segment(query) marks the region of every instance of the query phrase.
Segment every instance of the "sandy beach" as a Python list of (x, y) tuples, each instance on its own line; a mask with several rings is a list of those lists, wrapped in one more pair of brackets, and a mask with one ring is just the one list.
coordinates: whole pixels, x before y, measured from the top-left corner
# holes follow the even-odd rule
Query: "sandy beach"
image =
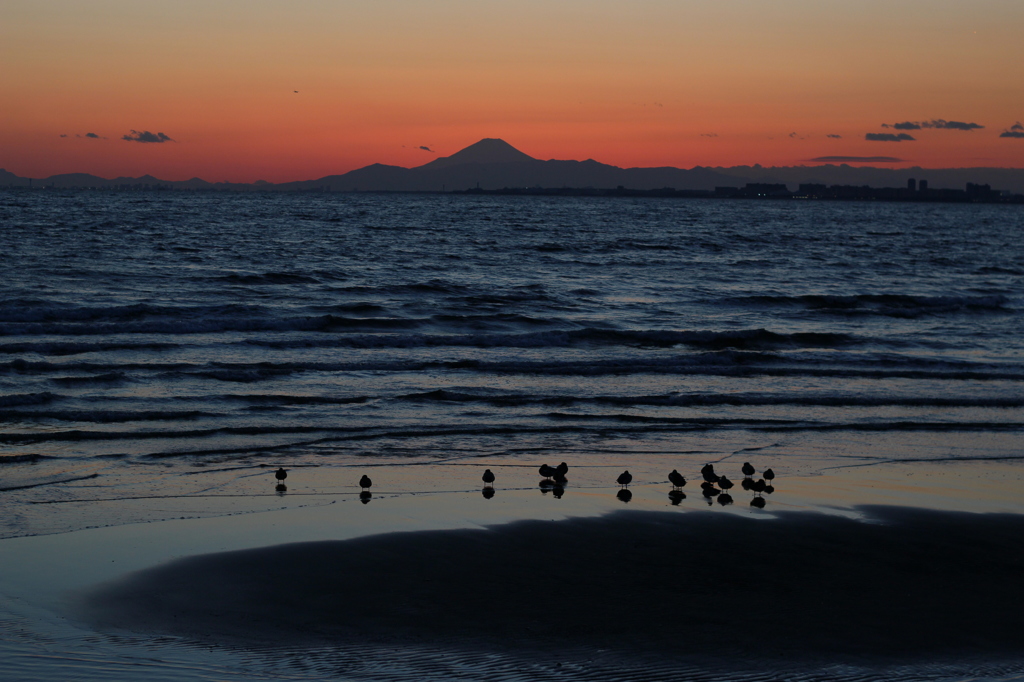
[(557, 660), (562, 650), (609, 649), (617, 652), (743, 662), (936, 658), (972, 655), (1019, 655), (1024, 647), (1024, 629), (1015, 606), (1024, 599), (1022, 517), (953, 513), (891, 508), (863, 508), (864, 521), (814, 513), (787, 512), (767, 521), (722, 514), (685, 514), (622, 511), (596, 518), (555, 521), (525, 521), (486, 529), (393, 533), (339, 542), (302, 543), (187, 558), (137, 574), (87, 595), (82, 611), (101, 626), (251, 645), (323, 645), (354, 642), (476, 645), (538, 651)]

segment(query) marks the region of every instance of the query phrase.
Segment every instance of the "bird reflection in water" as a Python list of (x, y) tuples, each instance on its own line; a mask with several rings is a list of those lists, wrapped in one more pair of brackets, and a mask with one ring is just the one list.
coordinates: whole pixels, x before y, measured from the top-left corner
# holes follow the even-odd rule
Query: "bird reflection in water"
[(632, 492), (625, 488), (623, 488), (618, 491), (616, 495), (617, 499), (624, 503), (628, 503), (632, 498)]
[(287, 492), (287, 486), (283, 483), (278, 483), (275, 488), (276, 492), (280, 495), (282, 495)]
[(686, 495), (682, 491), (678, 490), (671, 490), (668, 494), (671, 504), (675, 506), (679, 505), (681, 501), (686, 499)]
[(557, 483), (551, 488), (554, 498), (561, 499), (564, 494), (565, 490), (564, 486)]
[(360, 492), (359, 499), (364, 505), (369, 503), (372, 498), (372, 494), (369, 490), (364, 490)]
[(762, 509), (766, 506), (766, 502), (763, 497), (757, 496), (750, 501), (750, 506), (760, 509)]
[(720, 505), (724, 506), (732, 504), (734, 501), (732, 497), (727, 493), (723, 493), (717, 497), (717, 500)]
[(488, 500), (493, 498), (495, 494), (494, 488), (489, 486), (483, 488), (482, 493), (483, 497)]
[(546, 494), (552, 490), (556, 486), (555, 482), (549, 479), (544, 479), (539, 482), (539, 487), (542, 493), (542, 494)]

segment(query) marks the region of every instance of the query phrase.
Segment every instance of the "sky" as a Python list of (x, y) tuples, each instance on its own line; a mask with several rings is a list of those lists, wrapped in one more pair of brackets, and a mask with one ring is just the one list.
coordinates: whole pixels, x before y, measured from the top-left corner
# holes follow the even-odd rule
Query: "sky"
[(1024, 3), (1019, 0), (714, 0), (469, 0), (89, 0), (0, 0), (0, 168), (31, 178), (80, 171), (106, 177), (152, 175), (165, 180), (280, 181), (312, 179), (378, 163), (412, 167), (455, 152), (484, 137), (501, 138), (535, 158), (588, 159), (621, 166), (811, 165), (824, 159), (887, 157), (870, 165), (941, 167), (1024, 167), (1024, 72)]

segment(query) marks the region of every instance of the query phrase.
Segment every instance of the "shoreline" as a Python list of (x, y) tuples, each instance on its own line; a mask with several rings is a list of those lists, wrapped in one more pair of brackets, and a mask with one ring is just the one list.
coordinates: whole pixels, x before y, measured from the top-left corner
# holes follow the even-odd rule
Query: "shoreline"
[(189, 557), (139, 572), (82, 595), (78, 613), (101, 630), (113, 629), (183, 637), (205, 643), (260, 648), (366, 644), (376, 646), (421, 644), (524, 651), (608, 650), (618, 655), (801, 662), (899, 662), (982, 656), (1017, 658), (1024, 650), (1024, 629), (1013, 607), (1024, 595), (1019, 579), (1024, 553), (1016, 539), (1024, 532), (1024, 517), (1010, 514), (973, 514), (886, 507), (864, 507), (865, 521), (811, 512), (783, 512), (769, 520), (725, 515), (630, 511), (558, 521), (523, 521), (482, 529), (400, 532), (344, 540), (292, 544)]

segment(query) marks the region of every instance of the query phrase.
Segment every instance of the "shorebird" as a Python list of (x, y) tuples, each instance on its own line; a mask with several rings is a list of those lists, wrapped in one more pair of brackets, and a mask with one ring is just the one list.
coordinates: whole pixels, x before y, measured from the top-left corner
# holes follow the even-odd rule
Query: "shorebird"
[(369, 489), (372, 485), (372, 481), (368, 476), (364, 474), (360, 479), (359, 484), (362, 489)]
[(741, 470), (743, 474), (747, 477), (753, 476), (756, 472), (753, 466), (749, 462), (745, 462)]
[(720, 477), (718, 484), (723, 491), (727, 491), (734, 486), (733, 482), (728, 479), (725, 475)]
[(632, 475), (626, 470), (616, 478), (618, 484), (622, 486), (628, 486), (632, 479)]
[(557, 474), (564, 478), (567, 473), (569, 466), (563, 461), (556, 467), (555, 467)]
[(674, 488), (680, 488), (686, 486), (686, 479), (674, 469), (668, 476), (669, 481), (671, 482)]
[(538, 471), (546, 479), (550, 479), (557, 473), (556, 469), (546, 464), (542, 464)]
[(720, 477), (716, 475), (714, 471), (713, 465), (709, 463), (702, 467), (701, 471), (702, 475), (706, 482), (713, 483), (717, 483)]
[(772, 469), (768, 468), (763, 473), (763, 477), (770, 485), (775, 477), (775, 475)]
[(287, 477), (287, 471), (280, 467), (275, 473), (275, 478), (279, 481), (284, 481)]
[(490, 469), (486, 469), (482, 477), (482, 481), (488, 486), (490, 486), (494, 483), (495, 479), (495, 475), (491, 471)]
[(759, 479), (752, 484), (752, 488), (755, 492), (760, 493), (764, 492), (767, 486), (764, 479)]

